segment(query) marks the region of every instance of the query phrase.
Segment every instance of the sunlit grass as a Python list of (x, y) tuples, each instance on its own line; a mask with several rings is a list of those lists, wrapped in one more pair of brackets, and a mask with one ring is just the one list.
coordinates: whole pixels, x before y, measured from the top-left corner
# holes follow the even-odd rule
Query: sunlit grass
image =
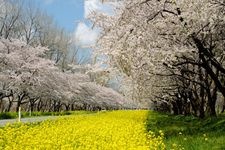
[(218, 116), (218, 118), (213, 118), (199, 119), (192, 116), (176, 116), (158, 113), (156, 112), (150, 112), (148, 117), (148, 121), (147, 126), (148, 130), (155, 131), (161, 130), (163, 131), (165, 135), (164, 142), (168, 150), (173, 149), (199, 150), (210, 150), (214, 149), (219, 150), (225, 149), (225, 117), (222, 115)]

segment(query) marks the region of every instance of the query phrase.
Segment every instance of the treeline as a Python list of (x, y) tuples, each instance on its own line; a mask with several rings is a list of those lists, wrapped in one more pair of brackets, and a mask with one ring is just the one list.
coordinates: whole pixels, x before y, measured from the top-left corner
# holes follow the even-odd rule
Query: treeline
[(0, 36), (5, 39), (19, 39), (32, 46), (41, 46), (46, 47), (50, 49), (47, 56), (49, 59), (54, 60), (63, 70), (66, 66), (66, 62), (70, 61), (68, 55), (72, 48), (75, 51), (73, 44), (71, 40), (71, 35), (65, 29), (61, 27), (55, 22), (53, 17), (49, 16), (46, 12), (39, 8), (37, 4), (33, 1), (21, 0), (3, 0), (0, 6)]
[(65, 30), (54, 23), (54, 19), (38, 8), (32, 1), (18, 0), (3, 0), (0, 6), (0, 90), (0, 112), (18, 111), (20, 107), (25, 111), (50, 111), (73, 110), (89, 110), (112, 109), (129, 108), (135, 106), (131, 103), (130, 103), (123, 97), (112, 89), (106, 88), (94, 82), (99, 71), (96, 71), (94, 66), (88, 65), (77, 65), (76, 56), (76, 50), (69, 56), (70, 49), (75, 47), (72, 38)]

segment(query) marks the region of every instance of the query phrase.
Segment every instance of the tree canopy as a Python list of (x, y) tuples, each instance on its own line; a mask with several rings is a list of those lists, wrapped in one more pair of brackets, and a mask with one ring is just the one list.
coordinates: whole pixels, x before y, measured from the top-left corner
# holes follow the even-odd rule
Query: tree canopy
[(128, 0), (117, 6), (115, 15), (111, 16), (101, 13), (93, 12), (90, 18), (93, 22), (95, 26), (100, 27), (102, 31), (96, 47), (97, 55), (103, 55), (107, 56), (107, 64), (118, 69), (132, 81), (132, 97), (143, 102), (147, 99), (154, 101), (158, 99), (170, 105), (176, 114), (194, 114), (203, 118), (205, 114), (216, 115), (215, 106), (218, 99), (225, 96), (224, 73), (224, 21), (225, 5), (223, 0), (143, 0)]

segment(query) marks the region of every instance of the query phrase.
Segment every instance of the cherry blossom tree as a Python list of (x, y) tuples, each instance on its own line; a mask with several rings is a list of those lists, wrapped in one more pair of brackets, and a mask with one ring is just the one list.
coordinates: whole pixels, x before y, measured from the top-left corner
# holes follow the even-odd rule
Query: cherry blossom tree
[[(128, 0), (117, 6), (115, 16), (110, 16), (103, 13), (93, 12), (90, 18), (95, 26), (100, 27), (102, 31), (96, 47), (97, 55), (104, 56), (107, 58), (107, 65), (117, 68), (131, 79), (134, 98), (141, 101), (145, 99), (154, 99), (159, 98), (170, 103), (174, 106), (179, 105), (183, 107), (190, 104), (195, 115), (199, 115), (200, 117), (204, 117), (204, 112), (208, 111), (211, 116), (216, 115), (215, 110), (216, 96), (219, 91), (225, 97), (223, 80), (224, 72), (223, 68), (224, 60), (224, 37), (224, 1), (220, 0), (190, 0), (186, 1), (182, 0)], [(182, 96), (186, 100), (178, 104)], [(178, 113), (184, 113), (184, 108)], [(193, 92), (197, 89), (197, 95)], [(189, 91), (180, 89), (190, 89)], [(183, 92), (186, 96), (180, 94)], [(194, 100), (198, 100), (197, 104)]]

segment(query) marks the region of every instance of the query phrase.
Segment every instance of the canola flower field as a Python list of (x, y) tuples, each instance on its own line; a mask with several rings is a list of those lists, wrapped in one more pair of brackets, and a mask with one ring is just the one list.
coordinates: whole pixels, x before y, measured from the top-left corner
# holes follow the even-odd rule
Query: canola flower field
[(67, 117), (62, 117), (56, 120), (50, 120), (39, 123), (35, 123), (25, 124), (19, 123), (5, 126), (4, 128), (0, 128), (0, 149), (9, 150), (70, 150), (145, 150), (150, 149), (157, 150), (157, 149), (161, 150), (165, 149), (165, 145), (163, 142), (163, 133), (160, 131), (158, 136), (151, 132), (146, 132), (146, 119), (148, 111), (109, 111), (92, 114), (86, 114), (74, 115)]

